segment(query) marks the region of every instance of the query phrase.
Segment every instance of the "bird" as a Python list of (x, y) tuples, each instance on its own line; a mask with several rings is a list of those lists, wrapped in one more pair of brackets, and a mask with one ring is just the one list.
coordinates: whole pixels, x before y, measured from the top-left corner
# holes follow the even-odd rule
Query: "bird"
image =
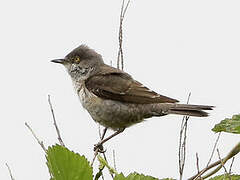
[[(95, 145), (95, 149), (102, 149), (101, 145), (113, 137), (123, 132), (127, 128), (135, 124), (142, 122), (147, 119), (156, 116), (163, 116), (171, 114), (200, 117), (208, 117), (206, 110), (212, 110), (215, 106), (184, 104), (178, 104), (179, 100), (162, 95), (151, 90), (135, 79), (129, 74), (119, 69), (113, 67), (104, 63), (102, 56), (93, 49), (90, 48), (86, 45), (82, 44), (73, 50), (63, 58), (51, 60), (51, 62), (58, 63), (64, 65), (72, 80), (74, 88), (82, 105), (88, 112), (94, 121), (105, 127), (100, 142)], [(112, 129), (115, 133), (104, 139), (107, 129)]]

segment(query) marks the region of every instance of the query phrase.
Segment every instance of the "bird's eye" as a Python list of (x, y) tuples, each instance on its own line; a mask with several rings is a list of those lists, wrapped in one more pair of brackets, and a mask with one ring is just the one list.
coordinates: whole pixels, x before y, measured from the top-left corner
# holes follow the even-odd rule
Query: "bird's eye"
[(79, 63), (80, 61), (80, 59), (77, 55), (74, 59), (75, 64), (76, 63)]

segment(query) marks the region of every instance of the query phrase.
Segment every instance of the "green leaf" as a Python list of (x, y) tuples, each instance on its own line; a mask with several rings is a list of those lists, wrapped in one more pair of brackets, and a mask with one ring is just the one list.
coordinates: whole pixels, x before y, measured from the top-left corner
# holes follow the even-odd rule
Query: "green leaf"
[(99, 169), (102, 169), (106, 166), (108, 169), (111, 175), (112, 174), (118, 174), (116, 170), (110, 166), (108, 164), (106, 160), (104, 159), (99, 155), (98, 154), (98, 159), (100, 163)]
[(222, 175), (216, 176), (208, 180), (239, 180), (240, 179), (240, 175), (230, 175), (224, 174), (226, 175)]
[(47, 165), (51, 176), (51, 180), (92, 180), (93, 178), (93, 172), (92, 168), (89, 164), (89, 163), (85, 157), (71, 151), (64, 147), (59, 145), (58, 145), (53, 146), (48, 148), (46, 156), (47, 160)]
[(122, 174), (117, 174), (114, 178), (114, 180), (126, 180), (126, 177), (121, 173)]
[(114, 179), (115, 180), (158, 180), (158, 178), (155, 178), (150, 176), (146, 176), (142, 174), (134, 173), (129, 174), (126, 178), (122, 173), (117, 175), (116, 175)]
[(212, 131), (217, 132), (223, 132), (221, 131), (231, 133), (240, 134), (240, 114), (236, 115), (233, 115), (231, 119), (227, 118), (223, 120), (218, 124), (216, 124), (212, 130)]

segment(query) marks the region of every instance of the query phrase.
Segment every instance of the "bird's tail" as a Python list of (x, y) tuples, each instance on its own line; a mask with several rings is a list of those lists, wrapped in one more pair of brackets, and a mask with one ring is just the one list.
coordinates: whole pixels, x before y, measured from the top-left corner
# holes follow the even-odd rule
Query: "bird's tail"
[(214, 107), (215, 106), (200, 105), (181, 104), (173, 104), (169, 103), (170, 106), (169, 107), (166, 113), (169, 114), (176, 114), (190, 116), (203, 117), (207, 117), (208, 115), (208, 113), (204, 110), (212, 110)]

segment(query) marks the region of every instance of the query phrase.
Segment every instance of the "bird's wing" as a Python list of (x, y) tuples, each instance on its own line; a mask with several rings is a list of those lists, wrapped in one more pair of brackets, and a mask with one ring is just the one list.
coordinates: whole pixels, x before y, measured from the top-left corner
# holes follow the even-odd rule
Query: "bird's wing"
[(131, 76), (126, 73), (122, 71), (118, 70), (114, 72), (115, 67), (111, 73), (111, 71), (107, 73), (100, 73), (97, 75), (93, 76), (86, 81), (85, 84), (88, 90), (95, 94), (97, 96), (106, 99), (116, 100), (118, 101), (130, 103), (144, 104), (155, 103), (174, 103), (179, 102), (176, 100), (156, 93), (156, 92), (152, 91), (137, 81), (133, 80)]

